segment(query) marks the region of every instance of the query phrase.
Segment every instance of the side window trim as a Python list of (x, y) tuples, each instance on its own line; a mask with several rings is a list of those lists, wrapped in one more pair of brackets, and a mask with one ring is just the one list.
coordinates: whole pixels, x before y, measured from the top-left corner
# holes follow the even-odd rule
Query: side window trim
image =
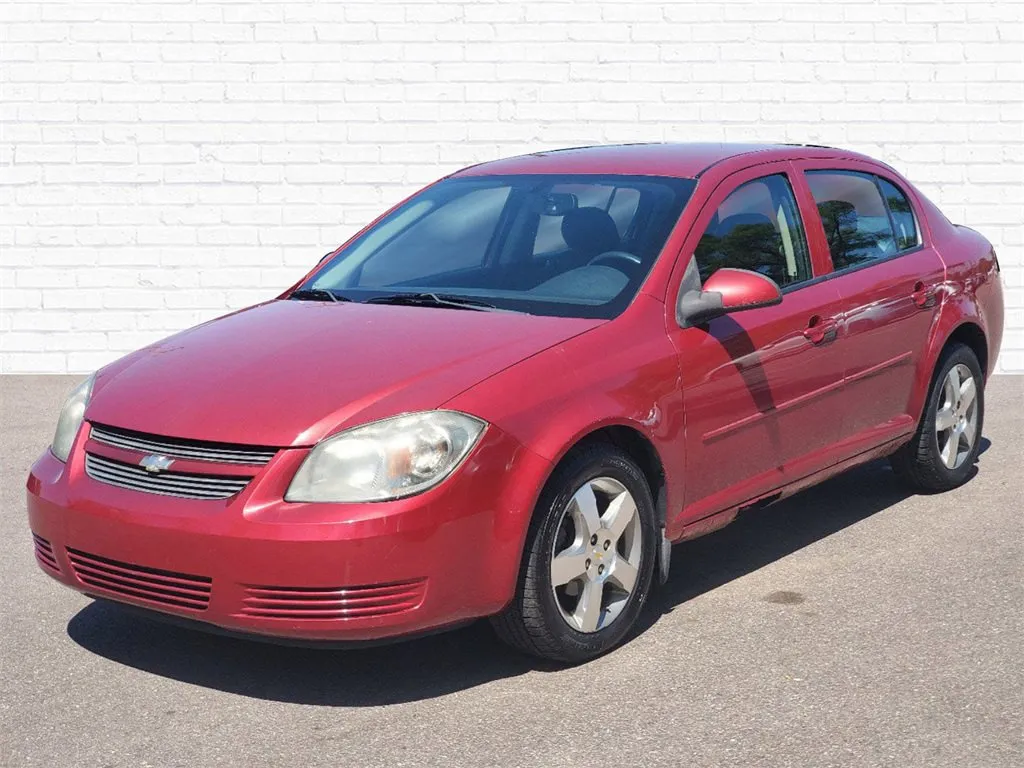
[(853, 265), (840, 269), (836, 269), (829, 273), (814, 277), (809, 280), (803, 282), (790, 284), (781, 288), (783, 294), (821, 283), (881, 264), (887, 263), (919, 250), (923, 246), (918, 246), (912, 250), (898, 252), (885, 257)]
[[(904, 196), (912, 214), (917, 235), (917, 244), (913, 247), (898, 251), (886, 257), (863, 263), (837, 269), (827, 248), (823, 254), (832, 270), (814, 276), (806, 281), (781, 287), (782, 293), (786, 294), (823, 283), (836, 278), (881, 264), (887, 263), (906, 255), (915, 253), (927, 247), (925, 232), (922, 228), (917, 199), (907, 192), (904, 184), (887, 175), (879, 168), (839, 167), (820, 161), (798, 161), (793, 163), (793, 173), (799, 177), (800, 186), (809, 197), (807, 201), (810, 207), (810, 211), (816, 214), (816, 208), (807, 178), (808, 174), (816, 172), (834, 172), (857, 173), (888, 182)], [(823, 228), (819, 216), (813, 216), (811, 227)], [(890, 217), (888, 200), (882, 193), (883, 203)]]
[[(833, 271), (827, 274), (815, 278), (808, 282), (814, 284), (872, 267), (876, 265), (885, 264), (909, 254), (913, 254), (924, 248), (923, 235), (914, 205), (910, 198), (899, 184), (879, 174), (866, 171), (854, 170), (849, 170), (848, 173), (860, 173), (871, 176), (875, 182), (883, 201), (895, 239), (896, 232), (887, 198), (882, 192), (878, 179), (884, 179), (894, 186), (904, 196), (907, 201), (914, 219), (918, 242), (913, 247), (898, 251), (886, 257), (837, 269), (833, 264)], [(803, 287), (809, 283), (800, 283), (789, 287), (795, 289)], [(810, 171), (846, 170), (838, 169), (815, 168)], [(783, 294), (788, 291), (784, 287)]]

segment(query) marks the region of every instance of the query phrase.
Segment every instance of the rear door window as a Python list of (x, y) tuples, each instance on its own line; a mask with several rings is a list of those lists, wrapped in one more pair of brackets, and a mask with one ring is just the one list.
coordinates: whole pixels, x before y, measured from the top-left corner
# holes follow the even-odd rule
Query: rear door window
[(920, 244), (920, 240), (914, 212), (906, 195), (895, 185), (884, 178), (878, 177), (879, 184), (891, 215), (893, 227), (895, 231), (897, 248), (901, 251), (908, 250), (916, 247)]
[(864, 172), (830, 171), (806, 171), (806, 177), (825, 231), (834, 268), (840, 270), (896, 255), (899, 250), (889, 214), (875, 177)]

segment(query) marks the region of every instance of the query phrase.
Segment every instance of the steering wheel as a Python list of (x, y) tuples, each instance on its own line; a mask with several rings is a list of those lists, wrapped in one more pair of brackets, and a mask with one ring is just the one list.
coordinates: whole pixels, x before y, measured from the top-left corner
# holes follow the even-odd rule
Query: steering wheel
[(597, 265), (604, 262), (615, 261), (623, 261), (628, 262), (631, 267), (640, 265), (641, 261), (640, 257), (634, 254), (623, 251), (614, 250), (601, 253), (590, 260), (587, 265)]

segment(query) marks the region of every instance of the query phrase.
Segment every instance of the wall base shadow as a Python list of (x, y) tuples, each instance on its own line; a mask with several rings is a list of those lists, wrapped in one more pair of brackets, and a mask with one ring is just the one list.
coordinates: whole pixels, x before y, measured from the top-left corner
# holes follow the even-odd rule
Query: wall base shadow
[[(520, 655), (500, 646), (485, 620), (453, 631), (403, 643), (353, 650), (334, 650), (287, 647), (220, 636), (141, 619), (135, 613), (104, 601), (84, 607), (67, 625), (68, 636), (80, 646), (112, 661), (179, 681), (266, 700), (330, 706), (378, 706), (431, 698), (532, 671), (556, 671), (560, 667)], [(680, 604), (758, 569), (907, 499), (911, 493), (896, 479), (885, 460), (859, 467), (770, 507), (746, 514), (720, 531), (675, 547), (669, 583), (654, 591), (633, 635), (641, 634)]]

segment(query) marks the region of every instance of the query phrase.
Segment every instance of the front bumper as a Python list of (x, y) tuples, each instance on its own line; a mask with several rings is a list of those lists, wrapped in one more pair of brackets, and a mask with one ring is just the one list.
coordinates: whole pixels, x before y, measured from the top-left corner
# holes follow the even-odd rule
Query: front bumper
[(501, 611), (514, 594), (522, 548), (536, 496), (551, 466), (492, 425), (463, 465), (440, 486), (417, 496), (394, 501), (362, 504), (296, 504), (283, 502), (284, 491), (307, 452), (303, 449), (282, 450), (241, 493), (226, 500), (196, 500), (156, 495), (106, 484), (85, 475), (84, 457), (88, 428), (81, 429), (67, 466), (47, 451), (33, 466), (27, 485), (28, 516), (41, 569), (65, 585), (94, 596), (114, 600), (236, 632), (302, 640), (365, 641), (425, 632)]

